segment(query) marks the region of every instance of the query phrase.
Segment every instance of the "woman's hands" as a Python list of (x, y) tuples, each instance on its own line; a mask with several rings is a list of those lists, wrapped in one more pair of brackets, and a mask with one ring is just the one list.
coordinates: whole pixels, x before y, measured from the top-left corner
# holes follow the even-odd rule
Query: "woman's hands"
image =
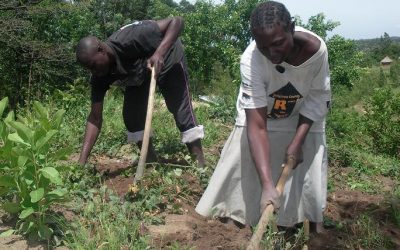
[(289, 161), (288, 160), (289, 156), (294, 156), (294, 157), (296, 160), (296, 165), (293, 167), (296, 168), (297, 166), (297, 165), (303, 162), (303, 155), (302, 144), (293, 143), (293, 141), (288, 147), (286, 153), (286, 155), (285, 162)]

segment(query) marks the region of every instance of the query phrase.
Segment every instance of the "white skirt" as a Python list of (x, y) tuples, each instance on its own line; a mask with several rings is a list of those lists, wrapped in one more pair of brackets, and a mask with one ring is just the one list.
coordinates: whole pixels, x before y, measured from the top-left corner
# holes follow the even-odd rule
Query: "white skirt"
[[(261, 183), (249, 150), (246, 127), (235, 126), (222, 151), (221, 157), (205, 191), (196, 208), (198, 214), (208, 217), (229, 217), (243, 224), (256, 225), (260, 217)], [(327, 186), (327, 152), (325, 134), (309, 132), (303, 146), (304, 162), (297, 166), (287, 181), (281, 199), (281, 206), (279, 210), (277, 224), (281, 226), (292, 226), (297, 223), (303, 222), (306, 218), (313, 222), (323, 222), (323, 212), (326, 206)], [(282, 170), (281, 166), (285, 158), (286, 149), (293, 138), (294, 132), (269, 132), (268, 133), (270, 143), (271, 169), (273, 179), (276, 184)]]

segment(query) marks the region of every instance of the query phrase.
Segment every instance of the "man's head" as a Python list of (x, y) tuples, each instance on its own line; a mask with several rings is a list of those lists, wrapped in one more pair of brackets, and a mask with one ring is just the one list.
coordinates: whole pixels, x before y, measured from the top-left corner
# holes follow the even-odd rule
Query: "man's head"
[(251, 15), (251, 31), (257, 45), (257, 47), (263, 55), (267, 57), (272, 63), (277, 64), (281, 63), (286, 59), (287, 59), (293, 47), (294, 22), (292, 21), (290, 13), (283, 4), (273, 1), (268, 1), (258, 5), (253, 11)]
[(109, 54), (107, 51), (106, 45), (102, 42), (96, 37), (92, 36), (87, 36), (89, 37), (82, 38), (79, 42), (76, 49), (76, 56), (77, 60), (81, 65), (90, 70), (93, 75), (98, 76), (103, 76), (107, 75), (110, 69), (111, 63), (111, 59)]

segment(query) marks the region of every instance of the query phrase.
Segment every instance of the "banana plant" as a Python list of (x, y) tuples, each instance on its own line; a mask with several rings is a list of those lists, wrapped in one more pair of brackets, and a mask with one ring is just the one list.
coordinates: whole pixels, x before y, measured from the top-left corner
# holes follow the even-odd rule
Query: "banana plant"
[(5, 232), (1, 235), (9, 235), (15, 232), (25, 234), (33, 234), (37, 235), (39, 239), (48, 239), (52, 236), (53, 231), (49, 225), (50, 219), (50, 208), (55, 203), (65, 201), (68, 193), (67, 189), (63, 187), (63, 182), (55, 165), (58, 160), (63, 159), (71, 152), (70, 148), (53, 149), (52, 143), (61, 126), (64, 110), (59, 110), (51, 115), (48, 109), (38, 102), (34, 102), (31, 113), (24, 117), (19, 115), (16, 117), (13, 111), (8, 112), (8, 114), (4, 115), (8, 102), (8, 98), (5, 98), (0, 101), (0, 196), (6, 201), (1, 205), (2, 209), (11, 214), (15, 214), (18, 219), (16, 228)]

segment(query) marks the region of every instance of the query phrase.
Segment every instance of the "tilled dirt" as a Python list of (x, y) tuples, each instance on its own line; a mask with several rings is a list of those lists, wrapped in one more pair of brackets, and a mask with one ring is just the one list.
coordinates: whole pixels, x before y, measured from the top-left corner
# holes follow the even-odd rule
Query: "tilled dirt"
[(189, 207), (187, 214), (181, 215), (167, 215), (165, 219), (165, 225), (157, 226), (149, 226), (148, 230), (152, 238), (152, 244), (158, 248), (165, 248), (174, 244), (177, 243), (182, 246), (194, 247), (197, 249), (244, 249), (251, 236), (251, 231), (249, 227), (242, 228), (242, 229), (233, 224), (228, 224), (215, 220), (209, 220), (197, 215), (193, 209)]
[[(332, 223), (326, 223), (324, 231), (317, 235), (312, 233), (308, 245), (309, 249), (354, 249), (355, 244), (361, 225), (356, 224), (357, 218), (363, 214), (367, 214), (373, 220), (379, 224), (379, 231), (391, 240), (395, 249), (400, 249), (400, 229), (393, 224), (390, 219), (390, 206), (399, 206), (399, 201), (390, 201), (382, 195), (374, 195), (342, 188), (329, 193), (325, 216)], [(185, 246), (195, 249), (244, 249), (251, 238), (251, 228), (247, 226), (240, 227), (232, 223), (225, 223), (216, 219), (204, 218), (195, 212), (194, 207), (200, 197), (196, 194), (189, 202), (183, 204), (183, 214), (163, 214), (165, 221), (165, 225), (144, 225), (145, 230), (151, 237), (151, 243), (155, 249), (171, 249), (174, 245)], [(104, 156), (99, 156), (94, 159), (97, 171), (103, 173), (104, 183), (118, 195), (123, 197), (128, 191), (128, 187), (133, 181), (133, 177), (126, 174), (126, 170), (133, 164), (129, 158), (111, 158)], [(0, 239), (0, 249), (45, 249), (44, 245), (33, 245), (19, 236), (14, 236)], [(382, 182), (387, 190), (391, 190), (394, 184), (383, 177)], [(193, 189), (200, 189), (196, 193), (201, 194), (201, 187), (193, 180)], [(360, 246), (355, 249), (364, 249)]]
[[(378, 195), (369, 195), (359, 191), (347, 190), (337, 190), (329, 194), (327, 206), (325, 213), (326, 218), (331, 221), (331, 225), (327, 224), (323, 232), (319, 234), (312, 234), (308, 245), (310, 249), (341, 249), (350, 248), (355, 245), (352, 241), (352, 234), (356, 234), (356, 225), (353, 225), (354, 221), (362, 214), (368, 213), (374, 220), (379, 222), (380, 230), (394, 243), (395, 249), (400, 249), (400, 230), (395, 225), (391, 223), (389, 218), (390, 210), (390, 203), (385, 200), (385, 197)], [(177, 243), (181, 246), (193, 247), (196, 249), (244, 249), (251, 237), (251, 231), (250, 227), (239, 227), (232, 223), (224, 223), (219, 220), (214, 219), (204, 218), (196, 213), (193, 204), (186, 204), (183, 215), (166, 214), (165, 219), (165, 225), (146, 225), (148, 232), (152, 237), (152, 243), (156, 248), (163, 249), (167, 249)], [(119, 175), (117, 174), (128, 167), (130, 162), (103, 158), (102, 160), (97, 159), (98, 170), (107, 172), (107, 176), (105, 184), (119, 195), (123, 195), (128, 191), (127, 186), (132, 183), (133, 178)], [(389, 191), (393, 183), (383, 180), (388, 187), (386, 187)], [(196, 205), (198, 197), (193, 197)]]

